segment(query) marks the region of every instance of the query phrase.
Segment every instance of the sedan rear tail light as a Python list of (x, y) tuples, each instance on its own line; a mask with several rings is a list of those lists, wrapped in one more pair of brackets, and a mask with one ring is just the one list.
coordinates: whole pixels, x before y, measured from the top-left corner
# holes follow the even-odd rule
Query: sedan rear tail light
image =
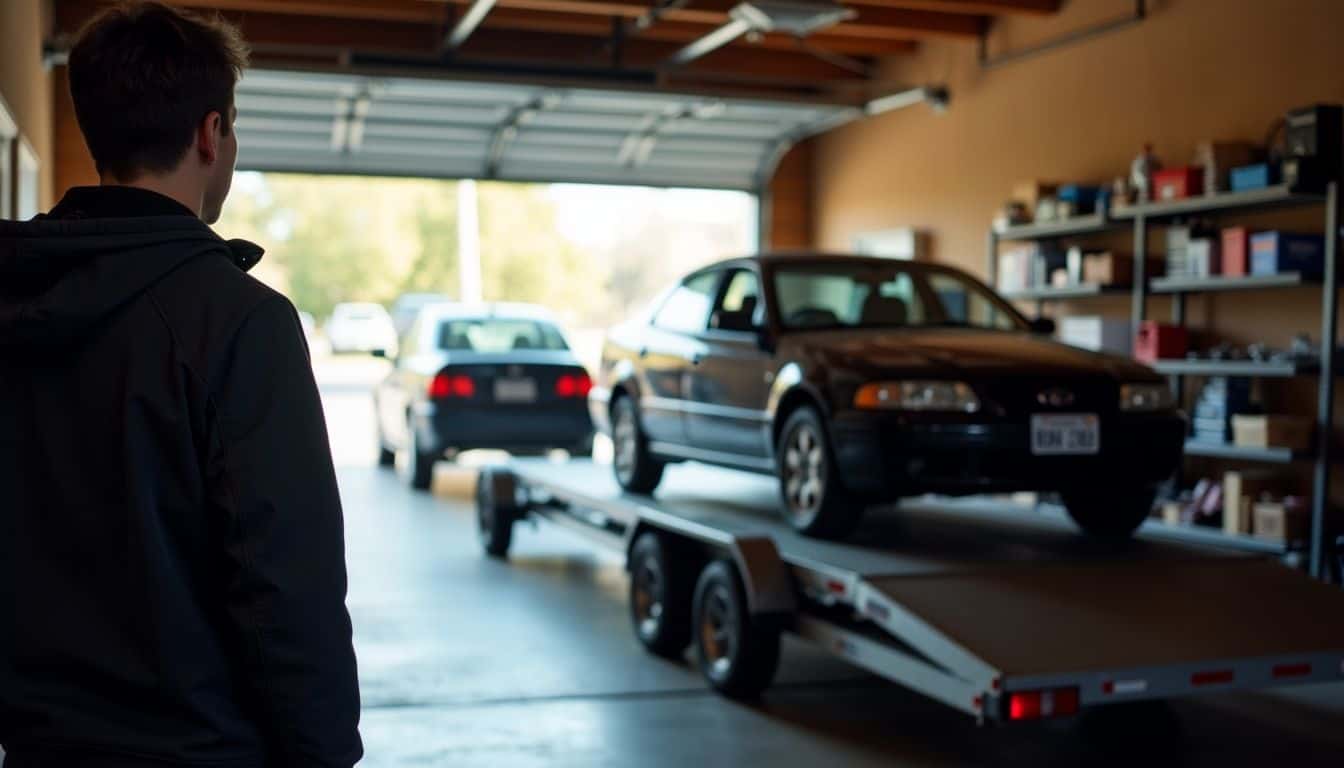
[(1075, 687), (1017, 692), (1009, 694), (1007, 711), (1009, 721), (1020, 721), (1069, 716), (1077, 713), (1079, 709), (1079, 689)]
[(428, 394), (431, 399), (470, 398), (475, 395), (475, 381), (469, 376), (462, 374), (452, 374), (440, 371), (431, 382)]
[(585, 372), (575, 374), (562, 374), (556, 379), (555, 388), (556, 395), (563, 398), (570, 398), (587, 397), (592, 388), (592, 380)]

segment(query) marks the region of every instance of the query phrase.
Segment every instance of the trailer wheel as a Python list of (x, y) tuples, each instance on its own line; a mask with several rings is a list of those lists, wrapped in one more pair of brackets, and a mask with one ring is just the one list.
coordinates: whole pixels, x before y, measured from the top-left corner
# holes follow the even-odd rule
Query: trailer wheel
[(694, 571), (686, 558), (679, 557), (672, 544), (653, 532), (644, 532), (636, 539), (629, 558), (630, 576), (629, 605), (633, 628), (641, 644), (651, 653), (665, 658), (680, 659), (692, 640), (691, 611), (694, 587)]
[(779, 664), (781, 631), (779, 627), (750, 614), (742, 582), (735, 566), (730, 561), (718, 560), (709, 564), (701, 574), (696, 587), (693, 610), (695, 638), (701, 672), (712, 688), (732, 699), (754, 699), (772, 683)]
[[(506, 558), (511, 542), (514, 521), (518, 515), (511, 490), (512, 484), (509, 479), (488, 468), (482, 470), (478, 476), (476, 497), (478, 534), (482, 547), (487, 555), (497, 558)], [(506, 488), (511, 491), (507, 495), (500, 492)]]

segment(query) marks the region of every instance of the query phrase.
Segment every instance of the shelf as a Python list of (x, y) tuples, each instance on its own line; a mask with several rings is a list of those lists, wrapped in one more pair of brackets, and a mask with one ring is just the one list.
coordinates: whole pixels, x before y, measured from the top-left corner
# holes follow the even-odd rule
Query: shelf
[(1292, 551), (1296, 548), (1285, 543), (1271, 541), (1244, 534), (1235, 534), (1227, 533), (1218, 528), (1189, 525), (1173, 525), (1151, 518), (1141, 526), (1140, 533), (1156, 538), (1264, 554), (1283, 555)]
[(1011, 226), (1004, 230), (994, 232), (999, 240), (1028, 240), (1087, 235), (1111, 231), (1123, 226), (1109, 219), (1102, 213), (1071, 217), (1062, 221), (1037, 224), (1028, 224)]
[(1262, 189), (1197, 196), (1178, 200), (1153, 202), (1113, 208), (1111, 215), (1113, 219), (1132, 219), (1141, 214), (1146, 218), (1166, 218), (1201, 213), (1209, 213), (1243, 209), (1306, 205), (1323, 202), (1325, 198), (1321, 195), (1293, 193), (1289, 191), (1286, 185), (1277, 185)]
[(1000, 295), (1009, 300), (1061, 300), (1091, 298), (1104, 295), (1127, 294), (1132, 290), (1126, 286), (1104, 286), (1092, 283), (1065, 287), (1049, 287), (1030, 288), (1025, 290), (1004, 292)]
[(1210, 457), (1260, 463), (1288, 464), (1295, 461), (1309, 458), (1309, 456), (1298, 454), (1287, 448), (1252, 448), (1242, 447), (1231, 444), (1219, 444), (1192, 439), (1185, 442), (1185, 454), (1191, 456)]
[(1266, 275), (1193, 277), (1170, 277), (1154, 278), (1150, 283), (1150, 290), (1154, 293), (1192, 293), (1285, 288), (1319, 284), (1319, 281), (1296, 272)]
[(1318, 368), (1316, 364), (1287, 362), (1278, 363), (1247, 360), (1201, 360), (1172, 359), (1158, 361), (1149, 365), (1157, 372), (1167, 375), (1232, 376), (1278, 378), (1288, 378), (1315, 373)]

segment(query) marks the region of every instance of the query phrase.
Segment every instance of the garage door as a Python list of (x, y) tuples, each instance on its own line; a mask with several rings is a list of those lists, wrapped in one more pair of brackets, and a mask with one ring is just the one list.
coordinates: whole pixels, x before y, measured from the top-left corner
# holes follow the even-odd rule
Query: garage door
[(756, 191), (768, 180), (780, 156), (792, 143), (862, 115), (858, 108), (826, 104), (711, 97), (646, 92), (268, 70), (249, 71), (238, 88), (239, 126), (243, 138), (238, 167), (249, 170), (309, 172), (720, 188)]

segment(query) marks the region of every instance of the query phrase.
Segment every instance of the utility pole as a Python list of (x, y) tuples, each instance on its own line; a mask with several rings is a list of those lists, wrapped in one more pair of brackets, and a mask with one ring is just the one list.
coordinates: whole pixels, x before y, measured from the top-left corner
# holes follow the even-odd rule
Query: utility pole
[(460, 275), (461, 301), (465, 303), (479, 303), (483, 301), (480, 247), (478, 199), (476, 181), (472, 179), (464, 179), (458, 182), (458, 248)]

